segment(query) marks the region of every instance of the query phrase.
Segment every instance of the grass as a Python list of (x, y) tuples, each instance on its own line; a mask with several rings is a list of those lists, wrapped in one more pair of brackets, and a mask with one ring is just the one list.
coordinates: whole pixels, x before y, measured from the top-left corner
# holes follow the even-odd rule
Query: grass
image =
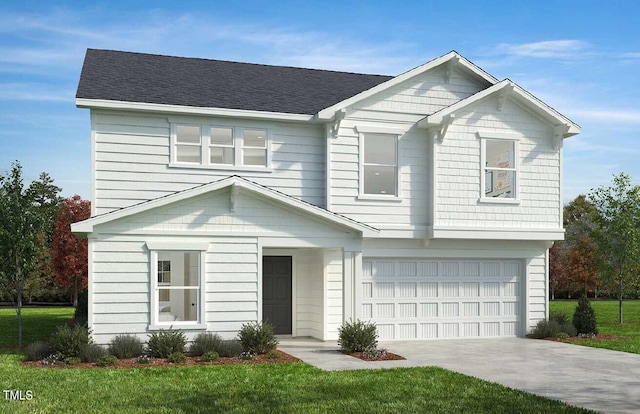
[[(73, 317), (74, 313), (74, 308), (70, 307), (57, 307), (53, 308), (22, 308), (23, 330), (23, 346), (38, 340), (46, 340), (55, 329), (59, 325), (63, 324)], [(18, 329), (17, 316), (14, 308), (0, 308), (0, 348), (18, 347)]]
[[(598, 330), (600, 334), (620, 337), (623, 339), (583, 340), (567, 340), (566, 342), (580, 345), (614, 350), (631, 353), (640, 354), (640, 300), (631, 300), (623, 302), (623, 310), (624, 324), (618, 324), (618, 301), (597, 301), (593, 300), (591, 303), (595, 311)], [(578, 300), (574, 301), (554, 301), (550, 302), (550, 312), (563, 312), (567, 314), (572, 318)]]
[[(325, 372), (303, 363), (279, 364), (125, 369), (52, 369), (21, 366), (22, 354), (18, 349), (0, 349), (0, 387), (4, 390), (31, 390), (34, 398), (28, 401), (6, 401), (0, 393), (0, 412), (22, 413), (39, 412), (163, 413), (204, 412), (263, 413), (345, 413), (358, 412), (377, 413), (410, 412), (431, 413), (482, 412), (499, 413), (585, 413), (589, 411), (435, 367), (337, 372)], [(25, 313), (25, 327), (36, 322), (43, 331), (33, 339), (44, 339), (54, 326), (71, 316), (71, 310), (52, 309), (53, 314), (47, 322), (45, 309)], [(14, 321), (15, 315), (0, 309), (0, 333)]]

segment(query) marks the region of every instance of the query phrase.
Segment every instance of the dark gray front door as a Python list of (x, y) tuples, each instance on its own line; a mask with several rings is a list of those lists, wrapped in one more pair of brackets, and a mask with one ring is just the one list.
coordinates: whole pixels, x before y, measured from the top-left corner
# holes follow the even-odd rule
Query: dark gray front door
[(275, 334), (292, 334), (292, 260), (291, 256), (264, 256), (262, 269), (263, 277), (263, 321), (267, 321), (273, 325)]

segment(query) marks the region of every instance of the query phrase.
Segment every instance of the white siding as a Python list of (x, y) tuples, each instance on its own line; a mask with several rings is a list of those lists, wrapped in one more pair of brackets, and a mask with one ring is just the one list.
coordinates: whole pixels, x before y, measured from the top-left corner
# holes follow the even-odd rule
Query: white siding
[(295, 263), (295, 276), (296, 284), (294, 317), (296, 321), (296, 330), (295, 335), (300, 336), (309, 336), (317, 338), (322, 338), (324, 329), (324, 306), (323, 299), (325, 295), (323, 288), (323, 258), (322, 251), (314, 249), (303, 249), (296, 252), (294, 257)]
[[(489, 98), (473, 106), (469, 111), (457, 115), (456, 120), (449, 128), (442, 144), (436, 144), (436, 204), (435, 225), (452, 227), (521, 228), (558, 229), (560, 225), (560, 162), (559, 151), (552, 148), (552, 132), (550, 127), (509, 99), (500, 113), (497, 109), (497, 98)], [(499, 133), (512, 133), (519, 137), (519, 173), (518, 184), (520, 205), (477, 203), (481, 196), (480, 181), (480, 139), (476, 135), (478, 131), (495, 131)]]
[(324, 278), (326, 297), (326, 313), (325, 326), (326, 332), (324, 340), (338, 340), (338, 328), (343, 324), (343, 274), (342, 251), (335, 249), (326, 249), (324, 252)]
[[(371, 225), (386, 228), (424, 231), (430, 206), (428, 186), (430, 170), (427, 133), (415, 127), (415, 123), (425, 116), (478, 92), (486, 86), (472, 80), (459, 71), (454, 71), (449, 83), (444, 82), (444, 68), (436, 68), (359, 103), (349, 110), (341, 124), (338, 137), (330, 140), (330, 186), (332, 210)], [(357, 126), (399, 128), (406, 131), (399, 139), (398, 161), (400, 188), (400, 201), (378, 201), (358, 199), (359, 187), (359, 139), (355, 130)]]
[(528, 306), (529, 318), (529, 330), (533, 329), (538, 321), (548, 318), (547, 309), (547, 303), (549, 295), (548, 288), (548, 278), (547, 280), (548, 269), (546, 269), (546, 259), (545, 254), (541, 254), (531, 259), (528, 268), (528, 282), (529, 302)]
[(319, 206), (325, 206), (325, 149), (324, 132), (320, 126), (312, 125), (205, 118), (175, 118), (181, 122), (204, 122), (218, 125), (267, 128), (270, 132), (271, 144), (272, 167), (270, 172), (169, 167), (170, 124), (168, 118), (145, 115), (128, 115), (92, 110), (92, 127), (95, 138), (94, 168), (95, 172), (94, 194), (95, 214), (99, 214), (190, 188), (236, 174)]

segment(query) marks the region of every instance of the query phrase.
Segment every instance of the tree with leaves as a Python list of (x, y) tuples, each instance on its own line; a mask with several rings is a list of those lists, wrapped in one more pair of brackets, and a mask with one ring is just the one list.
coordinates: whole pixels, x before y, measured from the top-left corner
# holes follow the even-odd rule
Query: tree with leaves
[(595, 293), (598, 283), (596, 268), (595, 251), (596, 246), (588, 236), (584, 236), (568, 249), (566, 260), (566, 270), (570, 284), (571, 291), (582, 291), (585, 296), (589, 293)]
[(79, 239), (72, 233), (70, 228), (71, 224), (89, 218), (91, 213), (91, 205), (89, 200), (83, 200), (78, 194), (64, 200), (54, 225), (53, 238), (53, 261), (56, 274), (56, 284), (62, 287), (71, 288), (73, 293), (73, 305), (77, 307), (78, 299), (78, 290), (87, 288), (88, 263), (88, 244), (86, 239)]
[(38, 264), (37, 258), (39, 250), (43, 247), (38, 237), (42, 235), (46, 226), (46, 218), (43, 212), (43, 206), (53, 204), (57, 194), (52, 197), (48, 195), (40, 197), (38, 187), (52, 185), (52, 179), (50, 182), (34, 181), (29, 187), (25, 187), (20, 163), (16, 161), (12, 165), (11, 170), (4, 175), (0, 177), (0, 259), (2, 263), (0, 270), (0, 286), (11, 298), (16, 309), (18, 324), (18, 344), (22, 347), (22, 304), (25, 281), (36, 271)]
[(623, 173), (613, 177), (613, 184), (607, 187), (603, 186), (591, 191), (588, 198), (597, 210), (592, 240), (597, 244), (597, 261), (599, 270), (605, 281), (611, 281), (617, 283), (617, 294), (619, 302), (619, 322), (623, 324), (623, 300), (626, 288), (637, 283), (640, 266), (640, 187), (631, 185), (631, 178), (627, 175)]

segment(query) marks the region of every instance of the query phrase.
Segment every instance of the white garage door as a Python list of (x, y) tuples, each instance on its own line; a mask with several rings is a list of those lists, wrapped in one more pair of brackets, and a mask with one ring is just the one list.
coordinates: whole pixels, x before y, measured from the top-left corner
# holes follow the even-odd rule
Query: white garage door
[(522, 262), (517, 260), (398, 260), (364, 258), (363, 263), (362, 306), (362, 319), (370, 319), (377, 324), (380, 339), (409, 339), (516, 336), (520, 334), (520, 316), (523, 309), (521, 287)]

